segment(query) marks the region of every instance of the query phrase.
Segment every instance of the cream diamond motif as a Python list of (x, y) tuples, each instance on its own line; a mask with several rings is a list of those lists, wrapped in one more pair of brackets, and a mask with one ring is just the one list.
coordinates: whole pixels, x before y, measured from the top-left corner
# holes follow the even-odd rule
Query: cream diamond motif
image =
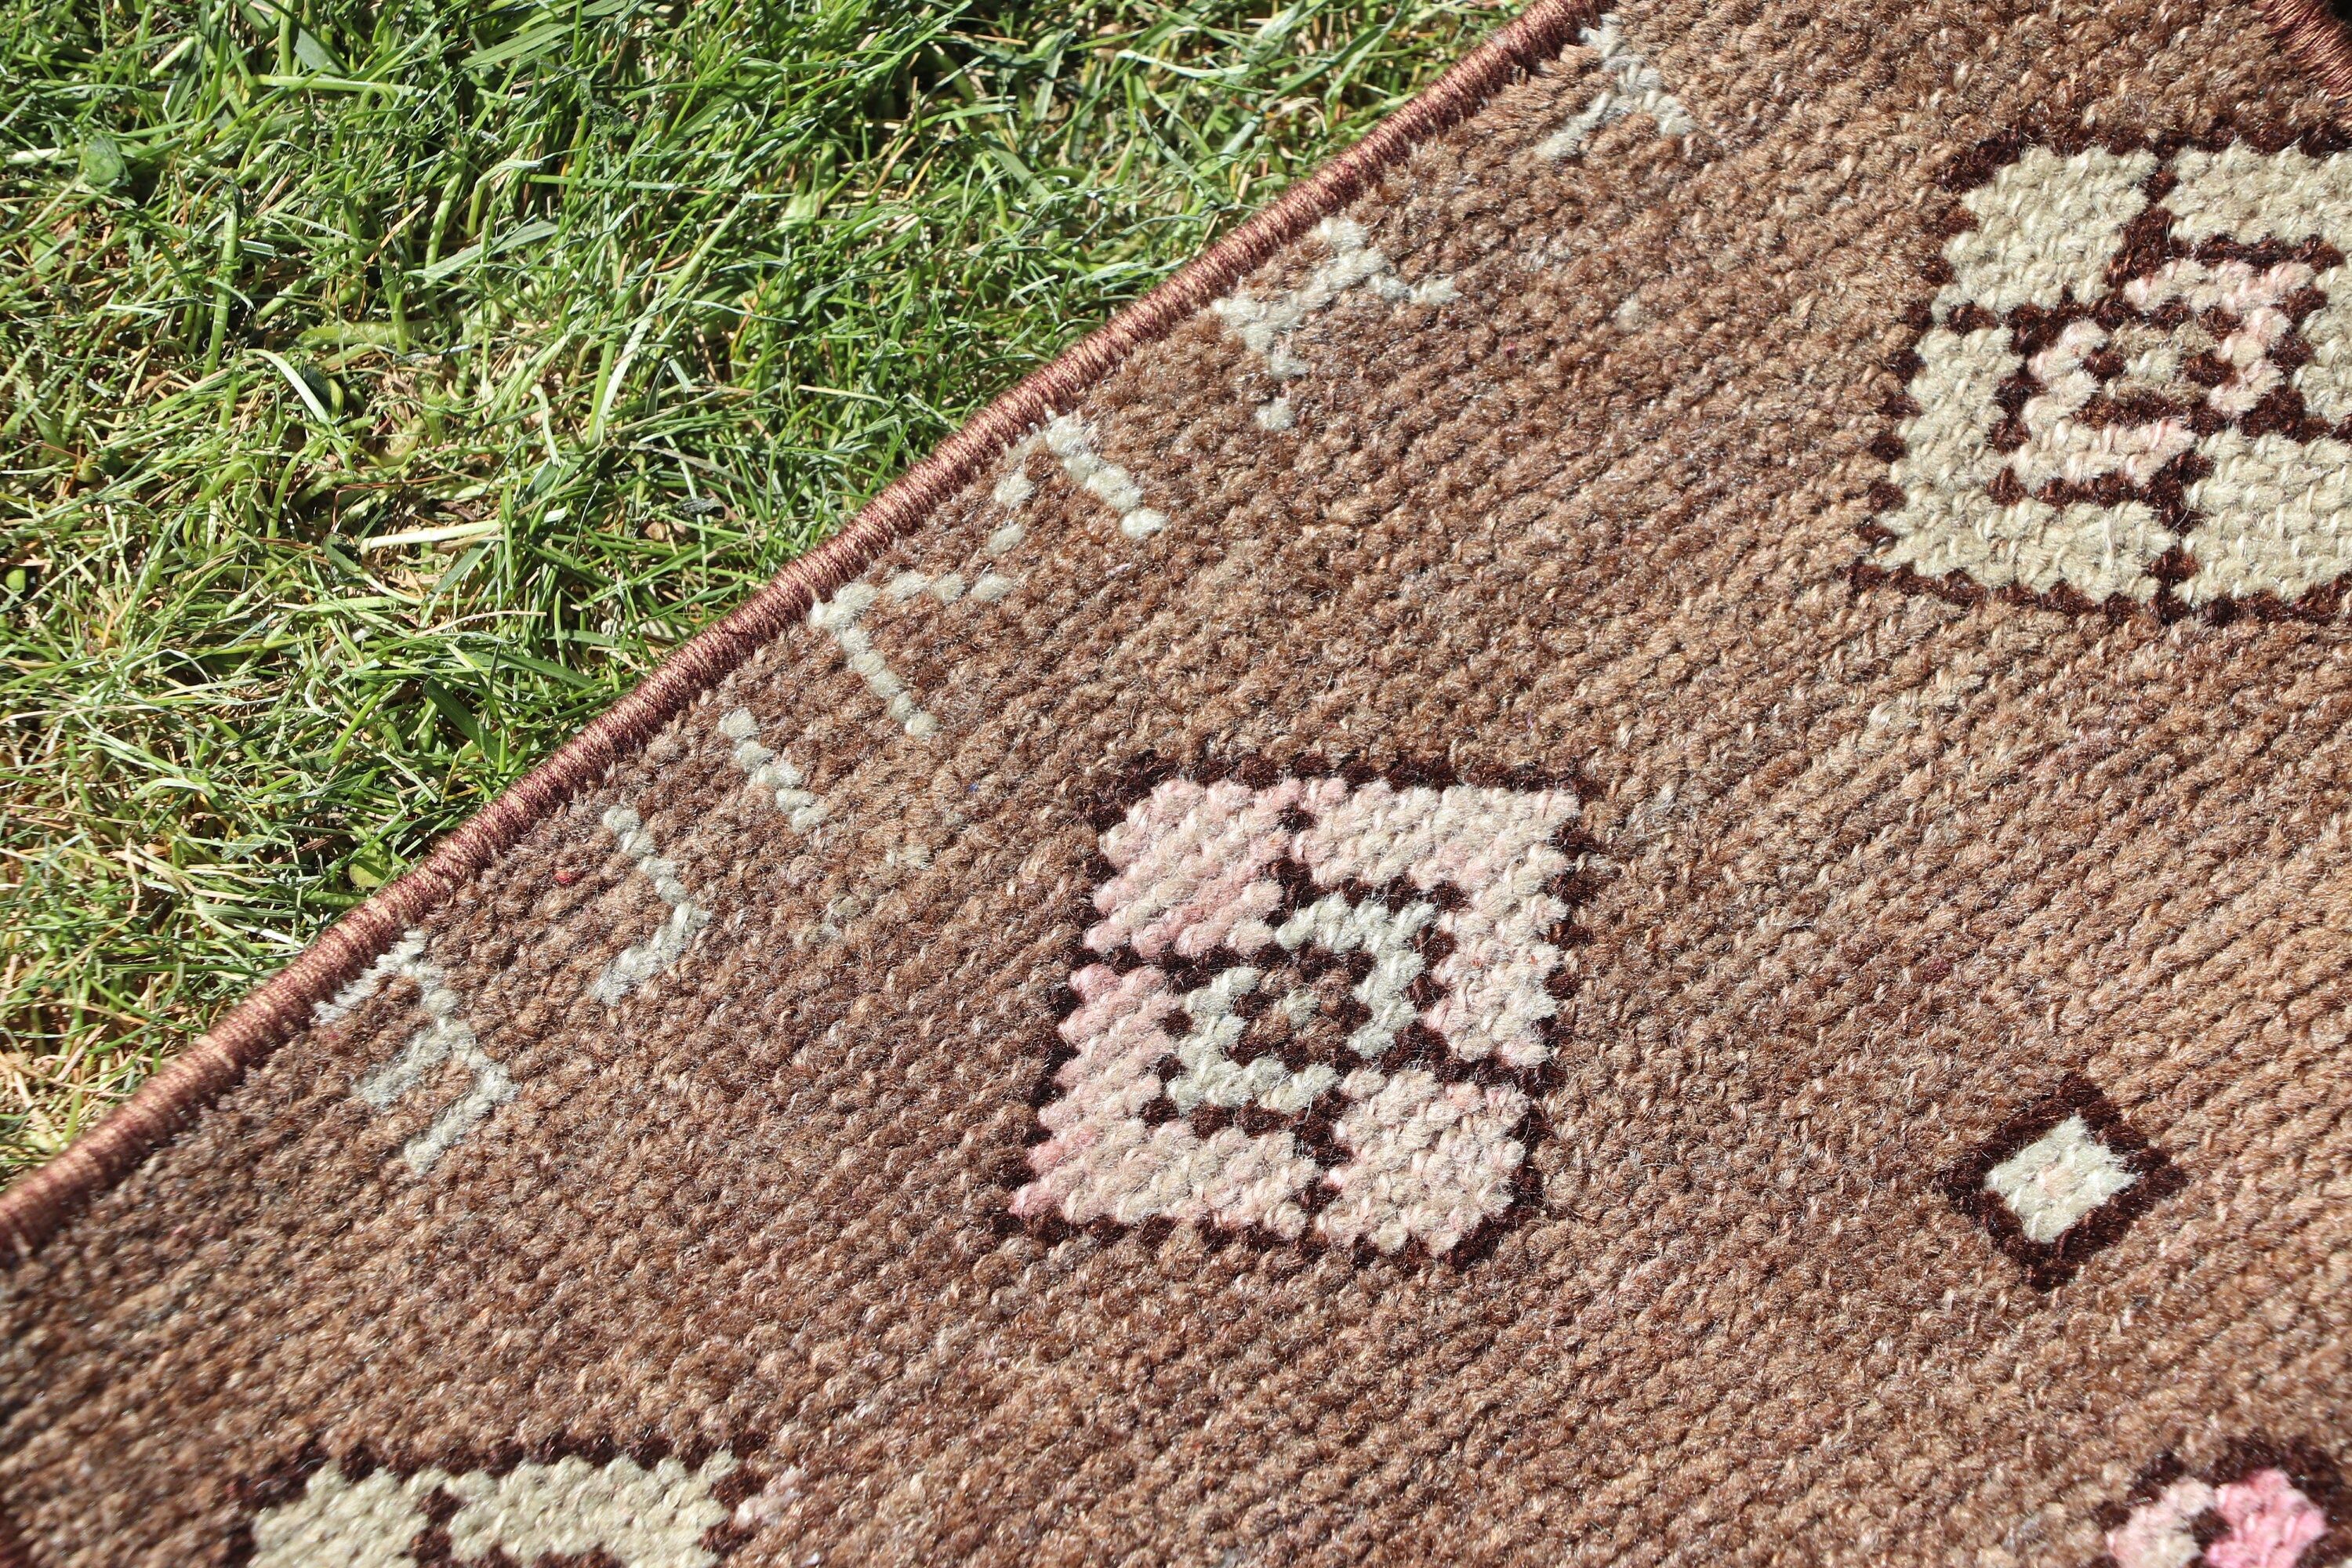
[(2013, 1118), (1943, 1177), (1941, 1185), (1957, 1207), (1986, 1226), (1995, 1243), (2023, 1268), (2031, 1284), (2051, 1289), (2071, 1279), (2091, 1255), (2116, 1242), (2142, 1214), (2185, 1184), (2185, 1176), (2165, 1153), (2140, 1135), (2092, 1082), (2069, 1076), (2053, 1093)]
[(2042, 1245), (2053, 1244), (2074, 1226), (2140, 1179), (2120, 1157), (2100, 1142), (2080, 1114), (2070, 1116), (2035, 1142), (1994, 1167), (1987, 1175), (1985, 1185), (2009, 1205), (2027, 1240)]
[(2331, 614), (2352, 582), (2352, 154), (2242, 143), (2084, 145), (2071, 151), (2010, 137), (1978, 150), (1980, 181), (1959, 194), (1952, 234), (1930, 270), (1941, 285), (1916, 314), (1919, 337), (1893, 362), (1906, 386), (1885, 407), (1895, 423), (1872, 447), (1890, 467), (1877, 484), (1864, 571), (1966, 600), (1989, 591), (2074, 609), (2148, 605), (2168, 616), (2187, 612)]

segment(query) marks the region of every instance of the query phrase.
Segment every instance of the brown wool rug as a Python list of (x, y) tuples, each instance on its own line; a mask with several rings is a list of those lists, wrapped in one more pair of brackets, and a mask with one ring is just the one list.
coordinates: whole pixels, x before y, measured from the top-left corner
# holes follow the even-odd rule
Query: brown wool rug
[(2334, 1568), (2352, 1552), (2352, 139), (2337, 128), (2352, 52), (2316, 0), (1543, 2), (1343, 159), (998, 405), (299, 962), (81, 1144), (0, 1199), (0, 1559), (28, 1564), (758, 1566), (826, 1563), (1891, 1563)]

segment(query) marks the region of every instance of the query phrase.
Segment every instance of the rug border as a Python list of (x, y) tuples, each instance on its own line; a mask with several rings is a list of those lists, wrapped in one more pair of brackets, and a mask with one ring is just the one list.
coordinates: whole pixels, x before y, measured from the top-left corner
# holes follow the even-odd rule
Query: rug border
[[(1609, 0), (1537, 0), (1367, 134), (1110, 321), (1008, 391), (864, 506), (836, 537), (793, 563), (730, 614), (693, 637), (564, 745), (439, 843), (423, 861), (335, 922), (292, 963), (256, 989), (122, 1104), (43, 1165), (0, 1191), (0, 1276), (36, 1254), (84, 1204), (130, 1173), (294, 1034), (312, 1009), (462, 885), (806, 612), (814, 602), (853, 578), (1032, 428), (1223, 294), (1256, 266), (1349, 201), (1426, 140), (1453, 128), (1527, 71), (1559, 54)], [(2352, 100), (2352, 32), (2324, 0), (2252, 0), (2286, 54), (2338, 101)], [(0, 1530), (0, 1568), (22, 1550)]]
[(2339, 100), (2352, 98), (2352, 25), (2336, 16), (2328, 0), (2253, 0), (2254, 6), (2293, 59), (2315, 78), (2330, 97)]
[(1135, 353), (1192, 318), (1269, 257), (1348, 203), (1425, 141), (1457, 125), (1524, 73), (1559, 54), (1601, 10), (1605, 0), (1537, 0), (1368, 133), (1131, 306), (1001, 396), (861, 509), (837, 536), (791, 564), (732, 612), (690, 639), (573, 738), (438, 844), (422, 862), (334, 923), (300, 956), (247, 996), (127, 1100), (48, 1162), (0, 1193), (0, 1274), (34, 1255), (83, 1204), (123, 1178), (297, 1032), (312, 1009), (553, 811), (562, 806), (757, 650), (802, 617), (814, 601), (852, 579), (1032, 428), (1066, 408)]

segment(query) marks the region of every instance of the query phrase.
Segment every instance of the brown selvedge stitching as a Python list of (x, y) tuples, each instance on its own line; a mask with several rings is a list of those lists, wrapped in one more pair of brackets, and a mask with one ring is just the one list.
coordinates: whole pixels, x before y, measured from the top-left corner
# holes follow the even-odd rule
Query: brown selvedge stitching
[[(1097, 839), (1160, 784), (1179, 777), (1202, 783), (1234, 780), (1260, 790), (1283, 778), (1339, 777), (1356, 789), (1378, 779), (1400, 786), (1444, 787), (1459, 784), (1524, 790), (1563, 790), (1588, 803), (1598, 792), (1581, 771), (1451, 766), (1407, 760), (1375, 765), (1360, 758), (1328, 762), (1311, 752), (1282, 759), (1205, 752), (1186, 763), (1150, 755), (1095, 781), (1086, 823), (1097, 837), (1066, 919), (1071, 932), (1065, 950), (1066, 974), (1091, 963), (1124, 962), (1125, 949), (1107, 956), (1087, 945), (1084, 933), (1097, 921), (1094, 890), (1116, 875)], [(1444, 1256), (1445, 1263), (1462, 1268), (1492, 1256), (1503, 1234), (1529, 1219), (1541, 1205), (1541, 1179), (1533, 1156), (1553, 1131), (1543, 1103), (1560, 1080), (1565, 1010), (1540, 1026), (1549, 1058), (1533, 1069), (1511, 1069), (1494, 1062), (1459, 1063), (1429, 1028), (1416, 1022), (1400, 1034), (1401, 1061), (1423, 1067), (1450, 1080), (1510, 1084), (1528, 1095), (1529, 1110), (1511, 1131), (1528, 1152), (1514, 1175), (1513, 1202), (1501, 1215), (1480, 1223)], [(1059, 1096), (1058, 1072), (1076, 1054), (1058, 1031), (1079, 1001), (1066, 983), (1049, 997), (1052, 1022), (1040, 1045), (1042, 1066), (1026, 1099), (1031, 1113), (1024, 1142), (1001, 1166), (1002, 1204), (1035, 1176), (1027, 1152), (1048, 1135), (1036, 1115)], [(1160, 1217), (1130, 1226), (1102, 1218), (1079, 1226), (1055, 1217), (1023, 1220), (1001, 1206), (991, 1221), (1000, 1240), (1027, 1235), (1051, 1245), (1084, 1232), (1105, 1245), (1127, 1236), (1155, 1252), (1178, 1227)], [(1593, 873), (1570, 866), (1548, 889), (1568, 910), (1544, 939), (1562, 950), (1591, 941), (1574, 916), (1595, 892)], [(1321, 1253), (1332, 1247), (1310, 1231), (1293, 1242), (1253, 1227), (1208, 1226), (1198, 1232), (1205, 1247)], [(1326, 1154), (1340, 1154), (1326, 1121), (1311, 1110), (1291, 1126), (1320, 1164), (1337, 1163)], [(1386, 1256), (1360, 1238), (1349, 1248), (1359, 1264), (1386, 1257), (1406, 1264), (1427, 1265), (1433, 1258), (1418, 1239)], [(1551, 845), (1574, 859), (1599, 854), (1602, 846), (1572, 825), (1555, 835)], [(1333, 1195), (1316, 1183), (1302, 1204), (1314, 1213)], [(1443, 889), (1412, 895), (1445, 906), (1459, 889)], [(1557, 970), (1549, 982), (1555, 996), (1566, 1001), (1564, 973)], [(1345, 885), (1360, 893), (1381, 891), (1352, 882)], [(1180, 959), (1177, 968), (1205, 969)]]
[[(2068, 1075), (2055, 1090), (2011, 1119), (1973, 1153), (1941, 1177), (1940, 1185), (1957, 1208), (1986, 1227), (1997, 1246), (2022, 1268), (2031, 1285), (2050, 1291), (2069, 1280), (2089, 1257), (2116, 1241), (2143, 1213), (2186, 1184), (2186, 1174), (2163, 1152), (2130, 1126), (2096, 1086), (2079, 1075)], [(2046, 1245), (2030, 1240), (2008, 1205), (1984, 1184), (1990, 1170), (2073, 1115), (2080, 1115), (2104, 1144), (2122, 1158), (2138, 1180)]]
[(2336, 16), (2328, 0), (2255, 0), (2255, 6), (2291, 56), (2315, 75), (2328, 92), (2338, 99), (2352, 98), (2352, 35), (2347, 35), (2347, 24)]
[[(2148, 205), (2128, 228), (2109, 272), (2112, 288), (2172, 257), (2255, 261), (2299, 259), (2331, 265), (2341, 258), (2322, 244), (2250, 246), (2222, 239), (2190, 245), (2169, 237), (2170, 216), (2161, 204), (2176, 180), (2168, 164), (2184, 149), (2215, 151), (2240, 142), (2269, 154), (2294, 146), (2313, 156), (2352, 151), (2352, 132), (2341, 126), (2225, 125), (2208, 135), (2100, 133), (2064, 124), (2012, 130), (1960, 153), (1945, 169), (1937, 184), (1953, 200), (1950, 210), (1924, 226), (1931, 252), (1919, 262), (1921, 279), (1931, 291), (1952, 279), (1942, 246), (1976, 222), (1956, 201), (2036, 144), (2070, 156), (2096, 144), (2115, 153), (2149, 150), (2160, 160), (2147, 185)], [(1845, 570), (1855, 591), (1882, 584), (1967, 605), (1992, 600), (2120, 620), (2150, 611), (2166, 622), (2193, 616), (2218, 626), (2242, 618), (2267, 621), (2327, 621), (2340, 617), (2352, 588), (2344, 579), (2315, 585), (2288, 603), (2270, 595), (2217, 601), (2192, 610), (2174, 590), (2190, 573), (2181, 545), (2150, 565), (2159, 589), (2147, 606), (2118, 595), (2096, 603), (2066, 583), (2037, 595), (2015, 584), (1990, 589), (1958, 571), (1933, 579), (1908, 566), (1888, 569), (1864, 555)], [(1921, 412), (1908, 387), (1923, 365), (1916, 348), (1933, 325), (1924, 300), (1906, 320), (1914, 336), (1886, 362), (1898, 384), (1879, 408), (1885, 424), (1867, 449), (1872, 457), (1891, 465), (1906, 451), (1899, 424)], [(2167, 464), (2147, 489), (2153, 511), (2193, 552), (2194, 531), (2181, 492), (2204, 468), (2193, 452)], [(2022, 359), (2068, 321), (2097, 315), (2104, 300), (2010, 312), (2014, 346)], [(1872, 551), (1896, 538), (1877, 519), (1904, 501), (1903, 491), (1882, 475), (1866, 489), (1872, 513), (1855, 531)], [(2270, 357), (2308, 355), (2300, 325), (2320, 301), (2296, 297), (2294, 328)], [(1990, 312), (1969, 301), (1954, 309), (1945, 325), (1962, 332), (2001, 324)], [(2021, 369), (2004, 387), (2011, 418), (1990, 433), (1997, 450), (2024, 394), (2035, 385)], [(2280, 414), (2267, 402), (2233, 422), (2258, 429)], [(2063, 486), (2044, 500), (2108, 499)], [(2288, 418), (2304, 415), (2299, 394), (2284, 402)], [(2006, 468), (1994, 482), (2016, 481)]]
[(83, 1202), (124, 1176), (299, 1030), (312, 1008), (474, 876), (769, 641), (800, 619), (814, 602), (849, 581), (1032, 428), (1067, 406), (1137, 352), (1192, 318), (1268, 258), (1353, 199), (1425, 140), (1452, 128), (1531, 67), (1558, 54), (1598, 11), (1597, 0), (1540, 0), (1350, 148), (1085, 340), (1004, 395), (865, 507), (838, 537), (786, 569), (745, 604), (695, 637), (548, 760), (440, 843), (422, 863), (339, 921), (299, 958), (247, 998), (127, 1102), (43, 1167), (0, 1195), (0, 1269), (34, 1253)]
[[(626, 1443), (603, 1438), (552, 1437), (528, 1445), (511, 1442), (451, 1450), (430, 1457), (395, 1453), (364, 1443), (340, 1454), (313, 1439), (277, 1464), (236, 1482), (231, 1493), (236, 1514), (222, 1559), (226, 1568), (241, 1568), (254, 1554), (253, 1523), (261, 1512), (300, 1497), (312, 1476), (331, 1463), (353, 1483), (384, 1468), (405, 1478), (434, 1468), (457, 1475), (484, 1472), (502, 1476), (527, 1463), (545, 1464), (573, 1457), (602, 1468), (624, 1457), (648, 1469), (667, 1458), (694, 1471), (722, 1448), (739, 1459), (736, 1468), (713, 1486), (712, 1498), (730, 1510), (730, 1517), (705, 1532), (698, 1544), (722, 1560), (744, 1544), (755, 1531), (734, 1523), (731, 1511), (765, 1484), (768, 1476), (752, 1459), (767, 1447), (765, 1434), (748, 1430), (721, 1442), (669, 1443), (655, 1436)], [(454, 1563), (446, 1527), (459, 1505), (444, 1490), (436, 1489), (425, 1505), (431, 1525), (414, 1554), (421, 1568)], [(0, 1568), (16, 1568), (5, 1554), (6, 1536), (0, 1532)], [(549, 1558), (535, 1559), (528, 1568), (551, 1568)]]
[(5, 1506), (0, 1508), (0, 1568), (34, 1568), (33, 1559), (21, 1533), (16, 1526)]

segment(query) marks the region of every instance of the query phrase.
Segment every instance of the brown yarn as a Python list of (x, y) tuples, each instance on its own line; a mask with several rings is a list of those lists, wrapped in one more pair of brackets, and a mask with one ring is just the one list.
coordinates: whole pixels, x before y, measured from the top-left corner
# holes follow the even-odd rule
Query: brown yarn
[(0, 1563), (837, 1563), (2244, 1564), (2328, 1568), (2351, 1537), (2352, 1343), (2343, 1330), (2352, 1163), (2352, 669), (2339, 585), (2352, 579), (2352, 174), (2330, 99), (2244, 6), (1663, 0), (1611, 14), (1540, 6), (1345, 159), (990, 413), (229, 1018), (197, 1054), (0, 1207), (15, 1243), (0, 1311)]
[(963, 486), (1017, 437), (1206, 305), (1423, 142), (1454, 125), (1530, 63), (1558, 51), (1592, 10), (1592, 0), (1540, 0), (1354, 145), (1070, 350), (1003, 395), (860, 510), (838, 536), (785, 569), (755, 596), (682, 646), (625, 698), (436, 847), (425, 859), (337, 921), (310, 950), (236, 1007), (104, 1121), (49, 1163), (0, 1193), (0, 1235), (18, 1255), (34, 1249), (89, 1194), (118, 1179), (283, 1041), (318, 1003), (561, 804), (577, 794), (692, 700)]
[(2283, 45), (2337, 98), (2352, 97), (2352, 36), (2347, 36), (2347, 25), (2327, 0), (2254, 0), (2264, 20), (2277, 34)]

